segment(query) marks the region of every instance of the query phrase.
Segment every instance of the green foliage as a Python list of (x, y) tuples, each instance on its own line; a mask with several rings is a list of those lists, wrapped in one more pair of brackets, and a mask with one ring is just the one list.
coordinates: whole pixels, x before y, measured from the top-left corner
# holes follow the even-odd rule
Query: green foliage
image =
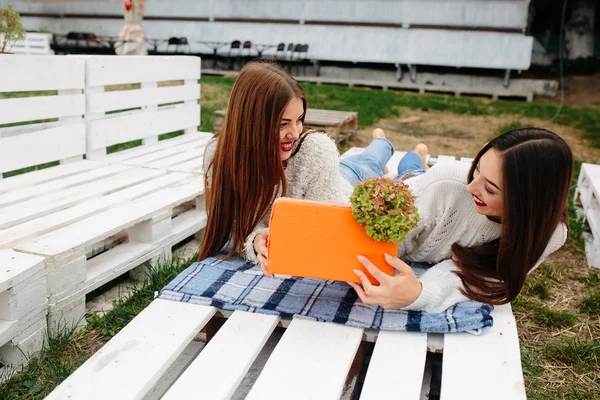
[(587, 295), (583, 297), (582, 303), (580, 307), (581, 312), (591, 315), (600, 316), (600, 289), (595, 289), (597, 290), (591, 292)]
[(5, 52), (9, 50), (16, 41), (25, 39), (25, 30), (21, 24), (20, 15), (17, 11), (15, 11), (12, 5), (9, 5), (5, 8), (0, 8), (0, 36), (4, 36), (1, 44), (0, 42), (0, 52)]
[(565, 364), (572, 366), (578, 373), (584, 373), (600, 369), (600, 340), (583, 340), (576, 338), (574, 339), (563, 339), (555, 342), (551, 342), (546, 345), (546, 355)]
[(409, 231), (415, 227), (419, 220), (418, 210), (414, 205), (415, 198), (404, 183), (384, 177), (378, 177), (365, 180), (357, 184), (350, 199), (353, 216), (359, 224), (364, 226), (368, 235), (377, 241), (385, 241), (395, 243), (401, 243)]

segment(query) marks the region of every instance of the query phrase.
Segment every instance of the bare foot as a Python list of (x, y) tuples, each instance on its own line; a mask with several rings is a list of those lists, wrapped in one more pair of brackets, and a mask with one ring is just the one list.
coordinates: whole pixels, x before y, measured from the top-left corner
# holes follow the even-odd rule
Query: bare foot
[(379, 128), (377, 128), (373, 130), (372, 134), (373, 138), (386, 138), (385, 134), (383, 130)]
[(422, 162), (422, 168), (425, 170), (429, 169), (429, 167), (427, 164), (428, 149), (426, 145), (422, 143), (419, 143), (415, 148), (415, 152), (416, 152), (420, 155)]

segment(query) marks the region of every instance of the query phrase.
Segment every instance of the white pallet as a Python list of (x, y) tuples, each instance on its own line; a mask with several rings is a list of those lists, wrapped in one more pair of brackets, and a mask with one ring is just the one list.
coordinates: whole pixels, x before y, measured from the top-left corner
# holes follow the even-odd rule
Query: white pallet
[[(86, 58), (86, 110), (87, 154), (89, 159), (105, 158), (107, 146), (142, 139), (145, 145), (157, 144), (159, 135), (181, 130), (188, 134), (196, 133), (200, 122), (200, 106), (198, 102), (201, 87), (197, 84), (200, 77), (200, 59), (196, 57), (133, 56), (129, 57), (95, 56)], [(107, 86), (140, 84), (141, 88), (136, 89), (113, 87), (107, 92)], [(158, 83), (165, 81), (183, 81), (183, 85), (169, 86), (159, 86)], [(137, 110), (123, 112), (123, 111), (137, 108)]]
[(582, 208), (582, 215), (589, 226), (590, 232), (585, 234), (585, 250), (589, 267), (600, 268), (600, 165), (583, 163), (582, 165), (575, 193), (575, 205)]
[[(26, 32), (24, 40), (16, 41), (12, 47), (7, 50), (15, 54), (44, 55), (53, 55), (54, 52), (51, 48), (50, 44), (52, 40), (52, 34), (48, 33)], [(2, 39), (2, 35), (0, 35), (0, 42)]]
[[(10, 206), (0, 213), (0, 224), (7, 229), (0, 232), (0, 247), (11, 247), (20, 252), (46, 257), (47, 287), (49, 299), (49, 328), (51, 332), (57, 331), (62, 316), (64, 324), (74, 326), (82, 321), (85, 294), (139, 266), (137, 276), (143, 278), (148, 268), (141, 265), (149, 261), (152, 265), (170, 258), (172, 246), (203, 229), (206, 223), (203, 195), (203, 179), (201, 175), (196, 175), (117, 165), (109, 165), (82, 174), (85, 175), (104, 170), (115, 169), (112, 174), (88, 183), (86, 179), (78, 179), (85, 183), (64, 189), (61, 180), (50, 181), (57, 189)], [(92, 258), (87, 257), (93, 248), (105, 247), (107, 238), (124, 236), (127, 240)], [(24, 187), (9, 193), (13, 195), (32, 189)], [(190, 204), (178, 213), (174, 210), (185, 204)]]
[(17, 367), (26, 361), (28, 357), (40, 351), (45, 340), (47, 307), (46, 290), (46, 271), (43, 257), (23, 254), (10, 250), (0, 250), (0, 362), (13, 367)]
[[(0, 128), (0, 178), (2, 173), (55, 161), (67, 162), (77, 158), (81, 159), (85, 151), (86, 135), (82, 116), (85, 112), (85, 98), (82, 92), (84, 88), (85, 64), (83, 59), (60, 57), (36, 56), (20, 56), (0, 55), (0, 69), (6, 77), (11, 75), (11, 79), (1, 79), (0, 84), (0, 92), (58, 91), (58, 95), (46, 94), (40, 96), (35, 93), (29, 97), (9, 98), (0, 99), (0, 124), (28, 124), (14, 128)], [(48, 119), (59, 119), (51, 124), (38, 121)]]
[[(217, 309), (210, 307), (157, 299), (153, 302), (135, 319), (51, 393), (49, 399), (70, 397), (87, 399), (122, 398), (141, 399), (150, 392), (165, 399), (178, 399), (193, 394), (196, 398), (229, 399), (235, 394), (236, 398), (246, 394), (248, 399), (339, 399), (343, 391), (352, 393), (356, 382), (347, 379), (361, 341), (365, 339), (363, 329), (340, 325), (293, 319), (274, 349), (263, 348), (275, 326), (280, 323), (279, 317), (235, 311), (205, 347), (182, 372), (156, 386), (156, 382), (170, 374), (169, 368)], [(480, 337), (464, 333), (445, 335), (442, 383), (443, 398), (480, 398), (485, 387), (494, 387), (493, 391), (486, 391), (492, 399), (525, 399), (525, 393), (521, 369), (516, 325), (509, 306), (502, 306), (493, 311), (495, 326)], [(424, 377), (428, 334), (407, 332), (377, 332), (374, 352), (369, 362), (360, 399), (394, 398), (419, 399), (428, 394), (428, 384)], [(268, 358), (257, 380), (252, 380), (249, 369), (259, 354)], [(137, 371), (133, 375), (125, 371)], [(474, 384), (472, 376), (478, 376)]]

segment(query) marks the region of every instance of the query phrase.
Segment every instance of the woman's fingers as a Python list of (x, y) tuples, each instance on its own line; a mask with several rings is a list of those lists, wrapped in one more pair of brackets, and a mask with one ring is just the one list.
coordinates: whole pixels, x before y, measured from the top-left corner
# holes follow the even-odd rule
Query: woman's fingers
[(358, 255), (357, 258), (359, 261), (375, 279), (381, 283), (385, 282), (386, 280), (390, 278), (390, 276), (386, 274), (379, 269), (369, 260), (366, 257)]

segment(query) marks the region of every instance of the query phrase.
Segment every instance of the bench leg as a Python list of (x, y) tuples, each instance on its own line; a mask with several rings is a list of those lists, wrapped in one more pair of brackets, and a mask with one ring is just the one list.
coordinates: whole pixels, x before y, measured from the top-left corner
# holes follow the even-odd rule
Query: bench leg
[[(172, 227), (171, 210), (168, 210), (154, 217), (135, 226), (129, 230), (129, 240), (142, 243), (155, 243), (161, 239), (169, 235)], [(139, 266), (132, 269), (129, 273), (131, 278), (138, 281), (142, 281), (147, 279), (154, 268), (160, 265), (168, 264), (172, 258), (172, 249), (170, 244), (159, 249), (156, 255), (147, 262)]]

